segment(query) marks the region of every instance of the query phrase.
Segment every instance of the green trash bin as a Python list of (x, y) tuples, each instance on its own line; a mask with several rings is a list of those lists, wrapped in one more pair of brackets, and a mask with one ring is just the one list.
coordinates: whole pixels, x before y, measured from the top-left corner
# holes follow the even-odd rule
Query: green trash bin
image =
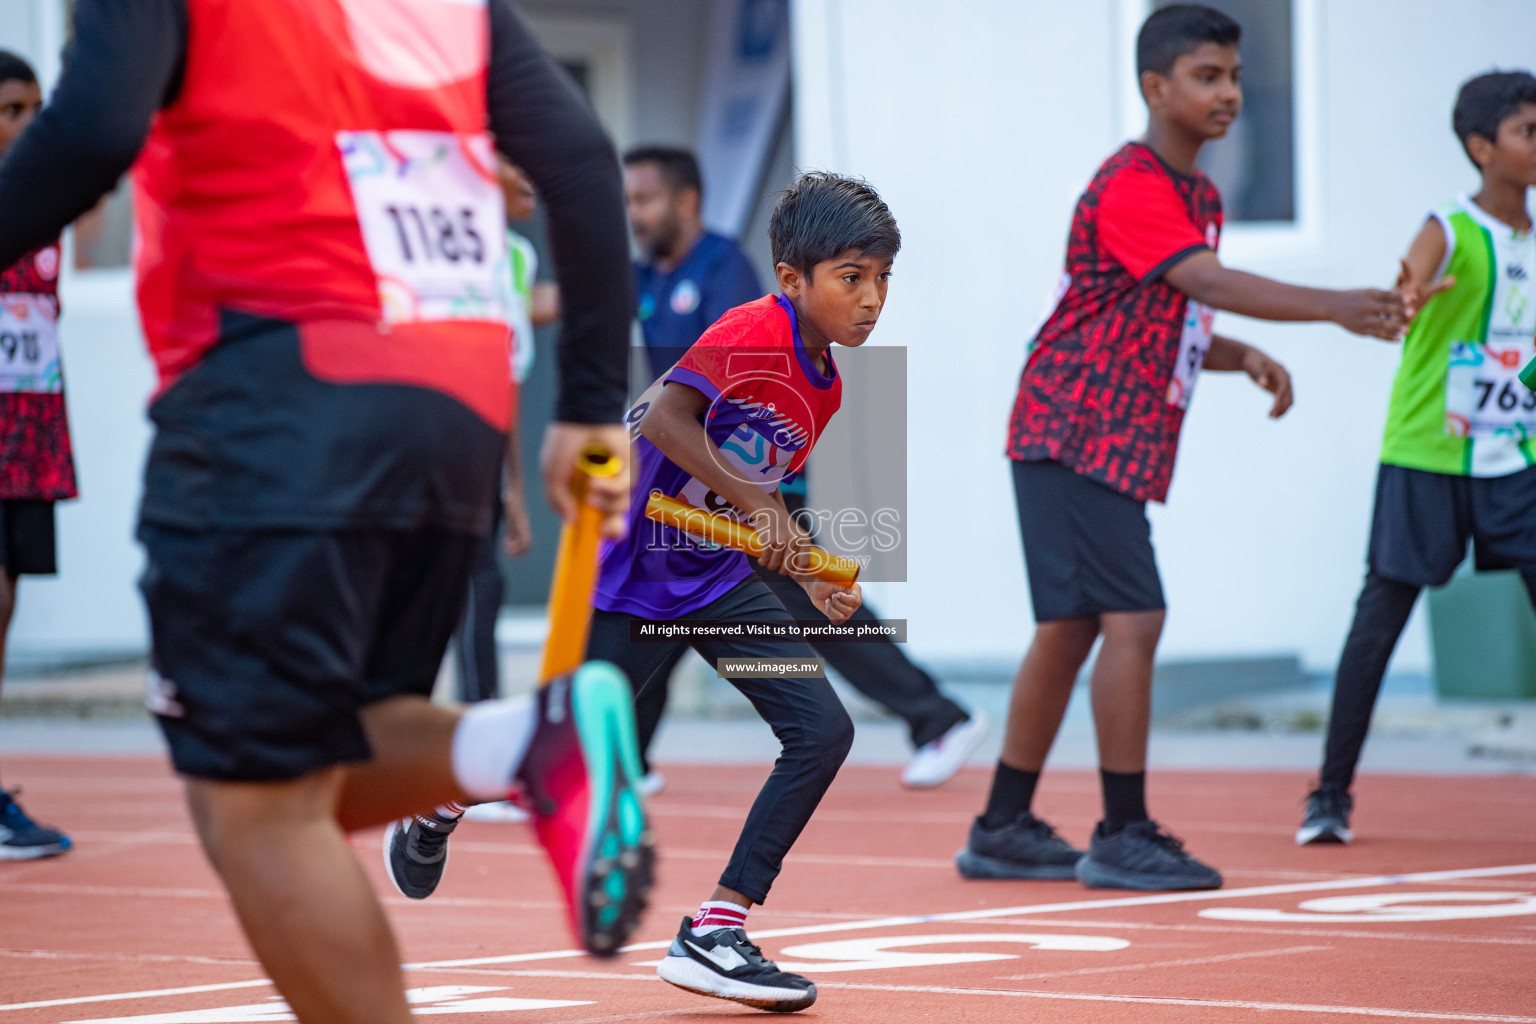
[(1435, 691), (1440, 697), (1505, 700), (1536, 699), (1536, 615), (1518, 571), (1471, 572), (1466, 565), (1445, 587), (1430, 590), (1428, 611), (1434, 664)]

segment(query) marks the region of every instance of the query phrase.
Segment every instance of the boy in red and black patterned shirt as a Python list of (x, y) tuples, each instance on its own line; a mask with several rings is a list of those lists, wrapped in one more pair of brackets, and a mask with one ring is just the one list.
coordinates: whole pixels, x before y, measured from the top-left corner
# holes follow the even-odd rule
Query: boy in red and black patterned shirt
[[(1291, 403), (1290, 378), (1282, 366), (1248, 345), (1211, 333), (1216, 308), (1270, 320), (1330, 320), (1358, 333), (1394, 340), (1403, 326), (1402, 302), (1393, 292), (1304, 289), (1227, 269), (1215, 256), (1223, 223), (1218, 189), (1194, 166), (1202, 143), (1223, 136), (1241, 107), (1238, 23), (1208, 7), (1174, 4), (1151, 15), (1138, 36), (1138, 72), (1149, 115), (1148, 131), (1104, 162), (1078, 203), (1069, 236), (1065, 271), (1052, 309), (1036, 333), (1012, 414), (1008, 443), (1037, 631), (1015, 682), (1003, 749), (986, 810), (976, 821), (957, 866), (967, 878), (1078, 878), (1091, 887), (1185, 889), (1218, 887), (1222, 876), (1183, 851), (1181, 844), (1150, 819), (1145, 808), (1145, 764), (1153, 662), (1165, 608), (1144, 503), (1166, 499), (1182, 421), (1200, 369), (1242, 371), (1275, 396), (1270, 416), (1282, 416)], [(1099, 746), (1105, 813), (1084, 855), (1030, 813), (1033, 792), (1080, 669), (1099, 636), (1104, 639), (1092, 676), (1092, 699)]]
[[(54, 502), (77, 496), (65, 408), (56, 329), (58, 311), (57, 282), (60, 269), (60, 247), (56, 241), (31, 252), (9, 268), (0, 268), (0, 680), (3, 676), (6, 639), (20, 575), (56, 573)], [(0, 156), (31, 121), (43, 102), (33, 68), (16, 55), (0, 50)], [(29, 820), (9, 793), (0, 790), (0, 860), (55, 856), (71, 847), (68, 837)]]

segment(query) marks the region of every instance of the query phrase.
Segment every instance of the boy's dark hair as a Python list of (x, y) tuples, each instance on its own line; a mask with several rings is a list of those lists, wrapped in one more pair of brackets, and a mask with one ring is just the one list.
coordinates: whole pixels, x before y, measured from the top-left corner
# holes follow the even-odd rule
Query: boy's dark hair
[(1453, 113), (1453, 128), (1469, 158), (1473, 159), (1467, 142), (1475, 134), (1491, 141), (1496, 140), (1499, 125), (1526, 103), (1536, 104), (1536, 77), (1525, 71), (1501, 72), (1496, 71), (1478, 76), (1464, 83), (1459, 91)]
[(24, 58), (10, 51), (0, 50), (0, 83), (8, 81), (20, 81), (27, 84), (37, 84), (37, 78), (34, 69)]
[(702, 179), (697, 159), (691, 151), (676, 147), (649, 145), (632, 148), (624, 154), (623, 161), (625, 167), (643, 163), (653, 163), (657, 165), (662, 177), (674, 191), (690, 188), (702, 195)]
[(1148, 17), (1139, 30), (1136, 49), (1137, 75), (1151, 71), (1164, 76), (1170, 75), (1177, 59), (1208, 43), (1238, 47), (1241, 37), (1241, 25), (1228, 15), (1209, 7), (1196, 4), (1172, 4), (1158, 9)]
[(876, 258), (894, 258), (901, 246), (900, 231), (887, 205), (866, 181), (827, 172), (803, 172), (779, 197), (770, 219), (769, 234), (774, 264), (783, 263), (810, 277), (815, 265), (851, 249)]

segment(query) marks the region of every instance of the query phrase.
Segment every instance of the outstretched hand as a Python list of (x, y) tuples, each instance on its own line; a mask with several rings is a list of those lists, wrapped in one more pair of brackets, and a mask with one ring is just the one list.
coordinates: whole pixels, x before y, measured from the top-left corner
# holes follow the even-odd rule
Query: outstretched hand
[(1338, 293), (1338, 306), (1332, 318), (1335, 323), (1354, 333), (1389, 341), (1401, 340), (1406, 320), (1404, 297), (1396, 291), (1384, 291), (1377, 289), (1353, 289)]
[(1446, 275), (1431, 283), (1419, 281), (1413, 274), (1405, 258), (1400, 260), (1400, 271), (1393, 290), (1402, 297), (1404, 309), (1404, 332), (1423, 307), (1435, 296), (1455, 286), (1456, 282), (1454, 275)]
[(1257, 385), (1275, 396), (1269, 415), (1273, 420), (1283, 416), (1294, 403), (1291, 377), (1284, 366), (1257, 349), (1249, 349), (1242, 360), (1242, 369)]

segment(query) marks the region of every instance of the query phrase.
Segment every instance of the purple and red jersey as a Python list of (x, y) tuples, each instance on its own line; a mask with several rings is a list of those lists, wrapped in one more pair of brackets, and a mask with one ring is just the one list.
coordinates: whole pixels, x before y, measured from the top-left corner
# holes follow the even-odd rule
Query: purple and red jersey
[(1163, 280), (1163, 273), (1196, 251), (1217, 248), (1222, 224), (1221, 200), (1215, 185), (1204, 175), (1186, 176), (1167, 167), (1147, 146), (1132, 141), (1103, 163), (1077, 204), (1069, 234), (1064, 271), (1053, 306), (1034, 337), (1010, 421), (1007, 455), (1019, 461), (1055, 460), (1138, 501), (1165, 501), (1173, 470), (1182, 421), (1210, 341), (1213, 312)]
[(799, 472), (841, 400), (842, 382), (828, 352), (828, 372), (824, 375), (804, 348), (793, 306), (784, 296), (767, 296), (727, 311), (639, 400), (626, 418), (632, 430), (636, 478), (626, 537), (604, 545), (593, 603), (597, 609), (655, 619), (676, 618), (704, 607), (753, 574), (746, 555), (695, 538), (645, 517), (644, 506), (653, 490), (713, 513), (743, 518), (731, 504), (668, 459), (638, 432), (638, 423), (663, 387), (679, 383), (698, 390), (711, 401), (702, 424), (725, 469), (772, 493), (786, 474)]
[(0, 500), (62, 500), (78, 496), (67, 420), (57, 333), (60, 248), (56, 241), (30, 253), (0, 274)]

